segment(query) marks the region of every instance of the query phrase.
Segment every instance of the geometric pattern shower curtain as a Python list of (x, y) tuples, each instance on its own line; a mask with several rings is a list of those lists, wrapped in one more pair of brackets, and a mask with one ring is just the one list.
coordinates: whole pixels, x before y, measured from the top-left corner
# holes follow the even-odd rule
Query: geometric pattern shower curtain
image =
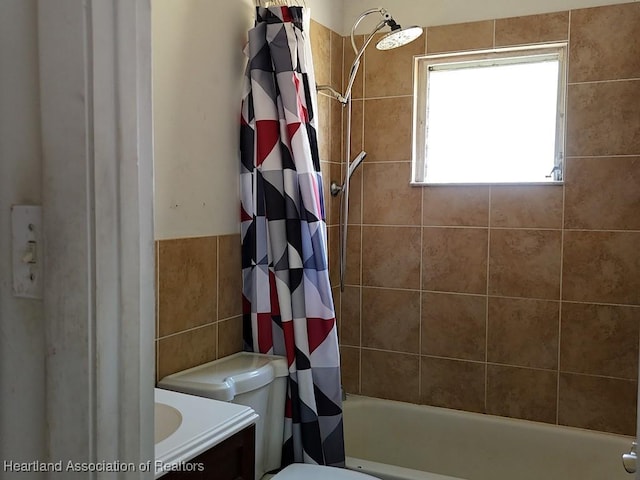
[(243, 324), (246, 350), (287, 356), (289, 370), (283, 452), (283, 466), (293, 462), (344, 466), (344, 448), (340, 383), (340, 363), (335, 314), (328, 272), (327, 241), (323, 193), (317, 142), (317, 101), (308, 32), (309, 20), (307, 11), (301, 7), (279, 7), (258, 7), (255, 27), (249, 31), (249, 41), (246, 51), (248, 58), (242, 106), (241, 139), (241, 200), (243, 292)]

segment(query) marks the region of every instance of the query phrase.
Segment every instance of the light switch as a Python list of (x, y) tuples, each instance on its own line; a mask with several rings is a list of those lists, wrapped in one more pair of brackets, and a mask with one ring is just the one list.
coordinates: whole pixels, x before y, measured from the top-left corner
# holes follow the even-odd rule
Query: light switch
[(43, 244), (41, 206), (23, 205), (14, 205), (11, 210), (12, 232), (13, 293), (17, 297), (41, 299), (43, 295), (43, 271), (42, 258)]

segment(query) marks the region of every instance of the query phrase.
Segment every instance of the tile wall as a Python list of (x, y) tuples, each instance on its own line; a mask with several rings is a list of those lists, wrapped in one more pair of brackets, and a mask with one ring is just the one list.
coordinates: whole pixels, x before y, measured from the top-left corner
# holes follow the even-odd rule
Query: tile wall
[(241, 263), (240, 234), (161, 240), (156, 242), (157, 287), (156, 376), (158, 381), (167, 375), (229, 355), (242, 350)]
[[(369, 156), (353, 178), (349, 234), (347, 286), (340, 299), (340, 334), (344, 382), (347, 392), (625, 434), (635, 433), (640, 313), (640, 66), (640, 3), (627, 4), (428, 28), (423, 40), (386, 53), (369, 47), (354, 90), (352, 156), (365, 149)], [(561, 186), (466, 186), (409, 187), (411, 151), (412, 93), (412, 59), (413, 55), (570, 40), (565, 184)], [(337, 132), (333, 124), (330, 163), (331, 179), (337, 175)], [(349, 40), (345, 38), (344, 63), (346, 72), (353, 58)], [(337, 227), (332, 226), (331, 256), (336, 257)], [(331, 211), (331, 225), (336, 225), (336, 212)], [(332, 120), (339, 114), (336, 106), (331, 110)]]

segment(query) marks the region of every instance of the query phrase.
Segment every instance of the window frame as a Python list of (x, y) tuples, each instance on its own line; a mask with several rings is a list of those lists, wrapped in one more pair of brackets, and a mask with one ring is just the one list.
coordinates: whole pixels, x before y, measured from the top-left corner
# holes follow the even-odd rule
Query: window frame
[[(564, 177), (564, 159), (566, 127), (567, 67), (568, 45), (567, 41), (541, 44), (437, 54), (414, 56), (413, 132), (411, 185), (422, 186), (455, 185), (529, 185), (562, 184)], [(427, 182), (427, 149), (429, 78), (430, 67), (438, 69), (444, 65), (479, 64), (495, 59), (497, 64), (505, 64), (510, 59), (515, 58), (517, 63), (523, 63), (530, 59), (549, 57), (558, 58), (558, 89), (556, 115), (556, 134), (554, 160), (554, 166), (547, 181), (513, 182), (490, 181), (466, 182)]]

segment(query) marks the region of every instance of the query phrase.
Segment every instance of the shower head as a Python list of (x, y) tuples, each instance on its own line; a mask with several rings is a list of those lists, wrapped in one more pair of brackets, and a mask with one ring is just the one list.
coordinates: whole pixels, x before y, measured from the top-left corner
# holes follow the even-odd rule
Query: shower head
[(376, 43), (376, 48), (379, 50), (389, 50), (403, 46), (411, 42), (421, 36), (424, 30), (421, 27), (415, 26), (404, 28), (394, 22), (394, 26), (392, 26), (392, 30)]

